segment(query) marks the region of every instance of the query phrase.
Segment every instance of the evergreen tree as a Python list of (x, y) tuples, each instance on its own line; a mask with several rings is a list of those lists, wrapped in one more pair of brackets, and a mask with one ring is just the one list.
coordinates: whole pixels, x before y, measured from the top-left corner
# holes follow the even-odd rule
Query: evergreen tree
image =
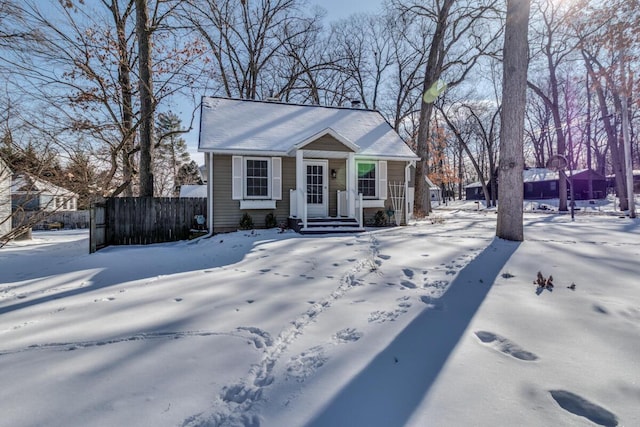
[(186, 142), (181, 136), (184, 131), (179, 117), (175, 113), (170, 112), (158, 114), (156, 122), (156, 130), (158, 143), (156, 147), (154, 165), (155, 196), (178, 196), (180, 185), (187, 183), (179, 180), (180, 171), (182, 167), (192, 162), (188, 152)]

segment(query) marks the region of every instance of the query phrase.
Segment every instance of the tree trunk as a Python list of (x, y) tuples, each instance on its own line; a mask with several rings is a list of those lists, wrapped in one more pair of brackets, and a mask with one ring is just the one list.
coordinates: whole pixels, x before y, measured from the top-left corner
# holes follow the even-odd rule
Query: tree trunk
[[(424, 177), (428, 175), (429, 156), (430, 122), (433, 110), (433, 102), (426, 102), (423, 96), (421, 103), (417, 143), (417, 155), (421, 159), (417, 161), (416, 168), (415, 197), (415, 203), (414, 208), (428, 214), (431, 210), (430, 195), (430, 191)], [(426, 66), (423, 89), (423, 94), (427, 92), (438, 80), (442, 71), (442, 67), (444, 59), (444, 41), (448, 24), (449, 12), (455, 0), (445, 0), (439, 13), (435, 33), (434, 33)]]
[(147, 0), (136, 0), (136, 31), (138, 40), (139, 62), (140, 120), (140, 197), (153, 197), (154, 193), (153, 184), (153, 166), (152, 159), (153, 155), (154, 113), (155, 107), (153, 97), (152, 79), (151, 58), (151, 30), (149, 27)]
[(530, 7), (530, 0), (507, 0), (507, 15), (503, 53), (502, 122), (500, 134), (500, 145), (498, 201), (498, 212), (496, 236), (503, 239), (515, 241), (524, 241), (523, 222), (523, 175), (524, 163), (523, 144), (528, 62), (528, 26)]

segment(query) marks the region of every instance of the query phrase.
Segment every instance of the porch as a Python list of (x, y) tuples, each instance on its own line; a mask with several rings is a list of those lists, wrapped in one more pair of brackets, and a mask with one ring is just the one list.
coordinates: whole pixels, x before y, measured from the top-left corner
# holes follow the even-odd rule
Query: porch
[[(313, 215), (309, 215), (309, 206), (311, 201), (318, 201), (317, 194), (309, 194), (303, 189), (290, 189), (290, 214), (288, 220), (288, 227), (301, 234), (351, 233), (360, 232), (364, 231), (364, 224), (362, 194), (358, 194), (355, 205), (356, 215), (349, 215), (349, 207), (347, 191), (342, 191), (338, 190), (336, 193), (337, 207), (337, 215), (333, 217), (327, 215), (321, 216)], [(297, 211), (300, 205), (302, 206), (302, 211)], [(303, 203), (298, 204), (299, 199), (302, 199)], [(355, 193), (351, 197), (356, 197)], [(308, 203), (304, 203), (305, 199)]]

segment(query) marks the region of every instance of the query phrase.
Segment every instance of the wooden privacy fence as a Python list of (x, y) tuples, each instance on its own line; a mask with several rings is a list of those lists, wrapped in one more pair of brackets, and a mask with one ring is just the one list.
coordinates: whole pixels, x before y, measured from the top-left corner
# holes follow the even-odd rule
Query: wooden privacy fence
[(107, 199), (102, 203), (94, 204), (91, 217), (91, 234), (90, 251), (93, 252), (109, 245), (140, 245), (189, 239), (193, 229), (204, 228), (197, 220), (205, 217), (207, 209), (206, 198), (155, 198), (117, 197)]

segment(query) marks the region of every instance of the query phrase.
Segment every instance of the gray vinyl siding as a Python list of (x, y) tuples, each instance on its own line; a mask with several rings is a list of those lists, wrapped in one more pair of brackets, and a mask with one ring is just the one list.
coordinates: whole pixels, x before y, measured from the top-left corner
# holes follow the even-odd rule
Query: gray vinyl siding
[[(405, 167), (408, 162), (400, 161), (387, 161), (387, 184), (392, 183), (404, 183), (405, 179)], [(393, 206), (390, 197), (390, 192), (387, 187), (387, 198), (384, 208), (367, 208), (363, 209), (364, 222), (367, 224), (371, 222), (378, 211), (381, 210), (385, 211)]]
[(334, 151), (339, 152), (350, 152), (354, 151), (350, 149), (330, 135), (325, 135), (320, 138), (310, 143), (304, 147), (304, 150)]
[(282, 158), (282, 200), (276, 201), (276, 210), (262, 209), (240, 210), (240, 201), (232, 199), (232, 155), (214, 155), (214, 195), (213, 199), (214, 215), (214, 232), (224, 232), (237, 230), (241, 219), (246, 211), (252, 218), (255, 228), (264, 228), (266, 215), (273, 211), (278, 223), (285, 222), (289, 215), (289, 188), (295, 188), (295, 158)]
[[(232, 155), (214, 155), (214, 232), (223, 232), (237, 230), (244, 212), (249, 212), (256, 228), (263, 228), (265, 224), (265, 217), (272, 210), (239, 210), (240, 202), (232, 199)], [(289, 216), (290, 196), (289, 190), (296, 188), (295, 157), (282, 157), (282, 200), (276, 201), (276, 208), (273, 212), (278, 222), (285, 222)], [(328, 166), (329, 194), (329, 216), (337, 216), (337, 190), (346, 190), (346, 159), (329, 159)], [(405, 182), (405, 161), (387, 161), (387, 183)], [(380, 208), (368, 208), (364, 210), (365, 223), (371, 220)], [(331, 178), (331, 169), (336, 169), (336, 179)], [(390, 199), (385, 204), (385, 209), (391, 206)]]

